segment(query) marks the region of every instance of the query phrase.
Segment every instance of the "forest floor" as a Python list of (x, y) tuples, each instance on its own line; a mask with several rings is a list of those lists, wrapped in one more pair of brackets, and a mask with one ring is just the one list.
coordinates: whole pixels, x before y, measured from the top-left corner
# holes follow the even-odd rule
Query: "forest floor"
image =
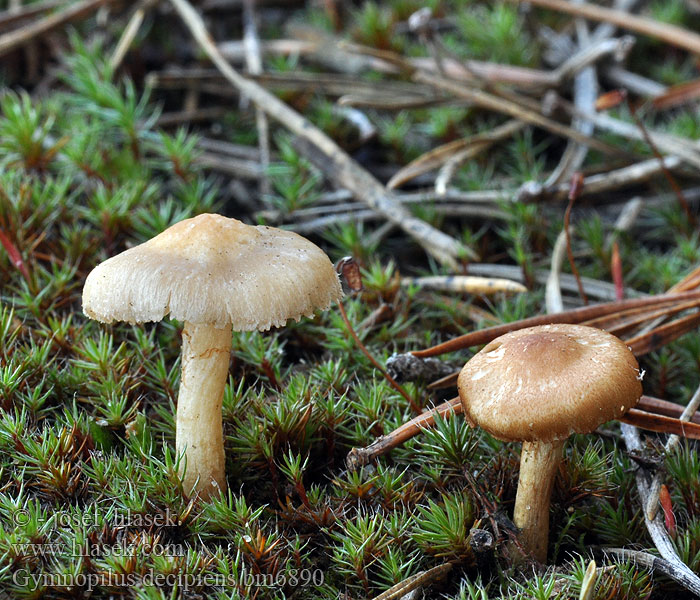
[[(101, 0), (20, 2), (0, 1), (0, 398), (0, 598), (233, 598), (358, 599), (362, 598), (529, 599), (685, 598), (700, 594), (700, 461), (690, 402), (700, 397), (699, 299), (700, 230), (700, 7), (696, 0), (615, 1), (613, 7), (553, 0), (526, 3), (447, 0), (374, 2), (187, 0), (124, 2)], [(168, 319), (160, 323), (103, 325), (81, 312), (82, 284), (95, 265), (187, 218), (208, 212), (295, 231), (322, 247), (333, 262), (351, 256), (361, 271), (362, 290), (348, 286), (341, 306), (266, 332), (235, 332), (223, 408), (228, 491), (208, 501), (188, 497), (180, 481), (175, 429), (182, 323)], [(492, 336), (488, 327), (520, 328), (524, 318), (561, 313), (561, 321), (598, 324), (624, 339), (640, 360), (645, 397), (632, 427), (612, 420), (590, 435), (572, 435), (555, 479), (546, 565), (517, 556), (517, 532), (511, 521), (518, 480), (520, 444), (499, 441), (450, 412), (365, 465), (347, 464), (347, 456), (457, 394), (453, 375)], [(396, 372), (396, 385), (383, 372), (391, 355), (421, 350), (472, 332), (481, 332), (438, 358), (419, 378)], [(599, 314), (598, 321), (568, 311), (587, 305)], [(626, 301), (650, 299), (633, 313)]]

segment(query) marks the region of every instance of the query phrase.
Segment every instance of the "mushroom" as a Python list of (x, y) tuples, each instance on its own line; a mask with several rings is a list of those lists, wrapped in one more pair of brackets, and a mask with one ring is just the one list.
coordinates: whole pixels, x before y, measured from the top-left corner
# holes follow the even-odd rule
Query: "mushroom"
[(203, 214), (174, 225), (147, 242), (131, 248), (101, 263), (88, 275), (83, 291), (83, 311), (89, 317), (105, 323), (120, 321), (136, 323), (162, 320), (166, 316), (183, 321), (181, 373), (176, 422), (176, 449), (185, 459), (181, 469), (184, 490), (208, 499), (226, 487), (222, 418), (222, 398), (227, 380), (233, 330), (264, 330), (285, 324), (288, 319), (312, 315), (316, 309), (326, 309), (343, 295), (339, 279), (328, 257), (314, 244), (295, 233), (265, 226), (249, 226), (237, 220), (214, 214)]
[(635, 357), (625, 344), (614, 336), (601, 330), (581, 325), (557, 324), (527, 328), (509, 333), (494, 339), (466, 363), (458, 378), (459, 393), (465, 416), (472, 425), (478, 425), (496, 438), (506, 441), (522, 441), (520, 472), (513, 521), (521, 531), (519, 538), (525, 550), (540, 562), (546, 562), (549, 521), (549, 507), (554, 478), (559, 466), (565, 441), (572, 433), (589, 433), (601, 424), (619, 417), (636, 404), (642, 393), (641, 378)]

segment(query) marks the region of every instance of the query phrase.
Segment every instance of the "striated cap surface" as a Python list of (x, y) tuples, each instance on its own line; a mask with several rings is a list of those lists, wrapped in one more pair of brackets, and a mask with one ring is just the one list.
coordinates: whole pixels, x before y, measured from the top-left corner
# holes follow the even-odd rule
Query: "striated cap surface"
[(237, 220), (214, 214), (205, 214), (177, 223), (149, 241), (129, 249), (101, 263), (88, 275), (83, 292), (83, 310), (88, 317), (107, 323), (115, 321), (138, 322), (158, 321), (167, 316), (183, 321), (223, 327), (230, 322), (236, 330), (264, 330), (285, 324), (288, 319), (312, 315), (316, 309), (326, 309), (343, 295), (339, 279), (329, 259), (321, 249), (296, 233), (265, 226), (249, 226)]
[(506, 334), (492, 341), (466, 363), (458, 378), (459, 393), (466, 418), (497, 438), (508, 441), (549, 441), (564, 439), (573, 433), (589, 433), (601, 424), (620, 416), (636, 404), (642, 393), (641, 379), (637, 361), (626, 345), (616, 337), (602, 330), (580, 325), (554, 324), (528, 328)]

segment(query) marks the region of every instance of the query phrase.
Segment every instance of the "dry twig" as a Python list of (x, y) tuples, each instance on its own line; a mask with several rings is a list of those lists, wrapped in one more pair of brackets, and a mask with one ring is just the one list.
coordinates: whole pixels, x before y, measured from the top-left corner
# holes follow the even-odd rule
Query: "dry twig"
[(672, 561), (666, 560), (645, 552), (621, 548), (604, 548), (603, 553), (607, 555), (612, 555), (626, 561), (630, 561), (639, 566), (659, 572), (675, 580), (697, 596), (700, 596), (700, 579), (682, 563), (678, 564), (678, 561)]
[(519, 104), (510, 99), (500, 97), (482, 90), (468, 87), (456, 82), (422, 72), (418, 72), (413, 76), (417, 81), (433, 85), (437, 88), (469, 101), (485, 109), (495, 111), (543, 128), (557, 135), (571, 139), (607, 154), (620, 156), (621, 151), (607, 144), (593, 138), (584, 135), (572, 128), (545, 117), (540, 113)]
[[(255, 0), (243, 0), (244, 31), (244, 43), (246, 62), (250, 75), (260, 75), (263, 71), (260, 44), (257, 31), (255, 12)], [(261, 107), (256, 107), (256, 124), (258, 132), (258, 142), (261, 168), (263, 175), (259, 180), (259, 189), (262, 200), (266, 201), (271, 189), (269, 179), (264, 175), (268, 170), (270, 158), (269, 127), (267, 117)]]
[(373, 600), (398, 600), (413, 591), (428, 584), (433, 581), (442, 577), (452, 569), (452, 563), (444, 563), (432, 568), (418, 573), (393, 586), (379, 595), (374, 597)]
[[(649, 519), (647, 511), (643, 510), (645, 524), (656, 547), (663, 558), (667, 562), (669, 567), (665, 573), (698, 596), (700, 596), (700, 577), (691, 571), (680, 559), (676, 553), (674, 545), (666, 530), (661, 516), (657, 514), (654, 519)], [(643, 448), (638, 430), (631, 425), (621, 424), (622, 432), (628, 451), (633, 452), (640, 452)], [(636, 475), (636, 481), (642, 507), (648, 506), (649, 484), (645, 472), (640, 468)]]
[[(478, 263), (470, 263), (468, 267), (469, 274), (506, 278), (524, 282), (522, 271), (521, 267), (515, 265)], [(615, 293), (614, 286), (607, 282), (582, 276), (581, 281), (588, 296), (610, 301), (615, 300)], [(575, 276), (563, 272), (560, 276), (560, 286), (562, 290), (569, 292), (577, 292), (578, 288)], [(545, 284), (549, 276), (549, 270), (539, 269), (533, 272), (534, 281), (541, 284)], [(631, 296), (639, 296), (640, 294), (634, 290), (628, 290)]]
[[(579, 18), (576, 22), (576, 29), (579, 46), (579, 50), (557, 67), (556, 72), (563, 76), (569, 68), (575, 74), (573, 84), (574, 104), (579, 110), (588, 111), (593, 109), (598, 90), (598, 83), (596, 69), (590, 59), (598, 59), (601, 55), (601, 51), (609, 50), (617, 55), (621, 48), (628, 48), (630, 43), (604, 38), (592, 41), (586, 23)], [(580, 169), (588, 153), (588, 147), (569, 139), (566, 147), (557, 166), (546, 180), (545, 185), (549, 186), (571, 178), (575, 172)], [(588, 137), (593, 136), (594, 127), (588, 120), (574, 118), (572, 122), (572, 127)]]
[(68, 3), (63, 9), (20, 28), (0, 36), (0, 57), (38, 37), (46, 34), (70, 22), (87, 16), (101, 7), (115, 2), (115, 0), (85, 0), (77, 3)]
[(420, 244), (439, 261), (455, 268), (461, 258), (473, 256), (473, 252), (451, 237), (410, 214), (384, 186), (352, 159), (331, 139), (306, 119), (259, 85), (243, 77), (229, 65), (218, 50), (207, 31), (201, 18), (187, 0), (170, 0), (198, 43), (229, 82), (268, 114), (308, 143), (323, 156), (322, 167), (325, 173), (340, 185), (351, 190), (366, 204), (400, 227)]
[[(630, 14), (626, 11), (611, 9), (584, 2), (568, 2), (564, 0), (527, 0), (531, 4), (556, 11), (562, 12), (592, 20), (608, 23), (624, 29), (659, 39), (673, 46), (685, 49), (694, 54), (700, 54), (700, 35), (686, 29), (652, 19)], [(526, 0), (509, 0), (516, 3), (524, 3)]]
[[(671, 155), (676, 155), (695, 167), (700, 169), (700, 152), (693, 142), (681, 137), (648, 129), (644, 133), (634, 124), (628, 123), (605, 114), (594, 112), (582, 112), (563, 99), (556, 97), (557, 105), (572, 115), (587, 119), (599, 128), (628, 139), (637, 140), (643, 140), (647, 139), (659, 149)], [(553, 92), (549, 97), (554, 98), (557, 94)]]
[(66, 3), (66, 0), (46, 0), (42, 2), (35, 2), (29, 5), (18, 7), (12, 6), (7, 10), (0, 12), (0, 28), (4, 28), (51, 10)]

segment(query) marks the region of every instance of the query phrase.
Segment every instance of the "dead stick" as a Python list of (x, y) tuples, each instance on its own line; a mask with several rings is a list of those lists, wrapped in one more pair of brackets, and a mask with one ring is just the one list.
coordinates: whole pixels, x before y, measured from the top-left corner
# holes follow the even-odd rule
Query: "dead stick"
[[(263, 70), (259, 39), (257, 29), (255, 10), (255, 0), (243, 0), (244, 38), (245, 57), (249, 73), (253, 75), (260, 75)], [(270, 161), (269, 125), (266, 114), (260, 107), (256, 107), (256, 124), (258, 132), (258, 140), (261, 168), (264, 175), (259, 180), (259, 191), (263, 202), (270, 204), (268, 198), (271, 191), (270, 181), (266, 175)]]
[(435, 422), (435, 414), (441, 417), (450, 416), (449, 413), (462, 414), (462, 407), (459, 396), (446, 402), (431, 410), (425, 412), (405, 423), (387, 435), (381, 436), (366, 448), (353, 448), (349, 453), (346, 459), (346, 465), (350, 470), (354, 470), (373, 461), (378, 457), (386, 453), (419, 433), (422, 429), (434, 426)]
[(0, 36), (0, 57), (21, 46), (33, 39), (43, 35), (69, 22), (86, 16), (100, 7), (116, 0), (87, 0), (74, 4), (70, 4), (62, 10), (23, 27)]
[[(664, 325), (658, 326), (625, 341), (636, 356), (641, 356), (657, 349), (680, 337), (700, 325), (700, 310), (682, 317)], [(457, 372), (431, 383), (427, 388), (434, 389), (449, 387), (456, 384)], [(473, 335), (514, 325), (514, 322), (505, 326), (498, 326), (467, 334), (463, 338)], [(479, 337), (479, 341), (469, 344), (469, 346), (487, 343), (503, 334), (486, 336), (482, 342)], [(536, 324), (559, 323), (570, 323), (574, 321), (557, 319)], [(420, 351), (411, 353), (418, 358), (427, 358), (435, 355), (433, 354), (423, 355)], [(443, 346), (447, 346), (450, 342), (422, 351), (423, 352), (432, 351)], [(523, 325), (509, 331), (514, 331), (531, 325)], [(545, 315), (551, 318), (567, 313), (559, 313), (555, 315)], [(672, 307), (671, 313), (677, 307)], [(531, 319), (525, 319), (521, 324)]]
[[(628, 139), (643, 140), (644, 136), (635, 124), (620, 120), (601, 112), (591, 112), (581, 111), (564, 99), (556, 96), (556, 105), (571, 115), (590, 121), (599, 129), (609, 131), (615, 134)], [(647, 133), (659, 149), (672, 155), (676, 155), (695, 167), (700, 169), (700, 155), (697, 148), (693, 142), (678, 136), (647, 129)]]
[[(695, 289), (700, 285), (700, 266), (699, 266), (685, 276), (682, 280), (678, 282), (667, 291), (667, 293), (674, 293), (688, 291)], [(673, 310), (666, 314), (659, 315), (655, 320), (650, 320), (639, 333), (640, 335), (647, 332), (660, 325), (664, 321), (666, 317), (678, 311)]]
[(556, 135), (568, 138), (609, 155), (619, 156), (621, 151), (596, 139), (584, 135), (574, 129), (546, 117), (509, 99), (503, 98), (478, 89), (466, 86), (456, 82), (422, 72), (414, 74), (414, 79), (419, 82), (431, 84), (437, 88), (448, 92), (460, 98), (468, 100), (476, 105), (488, 110), (492, 110), (519, 119), (547, 130)]
[(567, 243), (567, 232), (563, 230), (559, 233), (552, 252), (550, 270), (545, 287), (545, 303), (547, 314), (556, 314), (564, 311), (562, 295), (561, 290), (560, 275)]
[[(700, 324), (700, 312), (694, 312), (662, 326), (654, 326), (647, 331), (625, 341), (632, 350), (636, 356), (641, 356), (667, 344), (688, 332)], [(674, 306), (662, 308), (654, 312), (640, 315), (635, 319), (640, 322), (662, 318), (689, 308), (697, 307), (697, 301), (692, 301)], [(621, 321), (616, 324), (605, 325), (600, 321), (594, 326), (619, 336), (620, 331), (638, 324), (634, 319), (627, 322)], [(427, 389), (441, 389), (455, 385), (458, 374), (458, 371), (430, 383)], [(479, 345), (495, 339), (499, 335), (495, 335), (487, 339), (469, 345)], [(422, 356), (417, 352), (411, 353), (418, 358), (427, 358), (430, 356)], [(584, 319), (581, 323), (591, 326), (591, 322)], [(498, 329), (504, 325), (488, 329)], [(472, 332), (476, 334), (488, 330), (481, 330), (481, 332)], [(433, 350), (440, 346), (428, 349)], [(575, 321), (562, 321), (566, 323)], [(465, 334), (469, 336), (474, 334)], [(563, 322), (559, 320), (555, 322)]]
[(427, 251), (441, 262), (456, 268), (458, 258), (473, 256), (473, 252), (458, 241), (410, 214), (393, 195), (383, 185), (351, 158), (328, 136), (306, 119), (272, 94), (257, 84), (243, 77), (231, 67), (218, 50), (199, 15), (187, 0), (170, 0), (198, 43), (229, 82), (273, 118), (277, 120), (324, 155), (325, 161), (321, 167), (341, 186), (351, 190), (360, 199), (373, 209), (383, 214), (387, 219), (400, 227), (423, 246)]
[(455, 371), (455, 372), (448, 375), (442, 377), (434, 381), (427, 385), (427, 389), (431, 390), (438, 389), (442, 389), (450, 387), (456, 386), (459, 373), (459, 371)]
[[(631, 165), (599, 174), (589, 176), (584, 179), (582, 194), (588, 196), (613, 190), (647, 181), (661, 171), (659, 161), (655, 158), (638, 162)], [(562, 183), (546, 190), (546, 194), (550, 194), (556, 199), (565, 199), (570, 189), (569, 183)], [(666, 156), (664, 161), (667, 168), (672, 169), (678, 169), (683, 163), (680, 157), (672, 156)]]
[(132, 15), (110, 59), (110, 66), (114, 71), (118, 68), (127, 52), (134, 40), (143, 22), (147, 10), (150, 10), (155, 2), (155, 0), (142, 0)]
[(677, 283), (668, 290), (669, 293), (681, 292), (689, 290), (700, 286), (700, 265), (684, 277), (681, 281)]

